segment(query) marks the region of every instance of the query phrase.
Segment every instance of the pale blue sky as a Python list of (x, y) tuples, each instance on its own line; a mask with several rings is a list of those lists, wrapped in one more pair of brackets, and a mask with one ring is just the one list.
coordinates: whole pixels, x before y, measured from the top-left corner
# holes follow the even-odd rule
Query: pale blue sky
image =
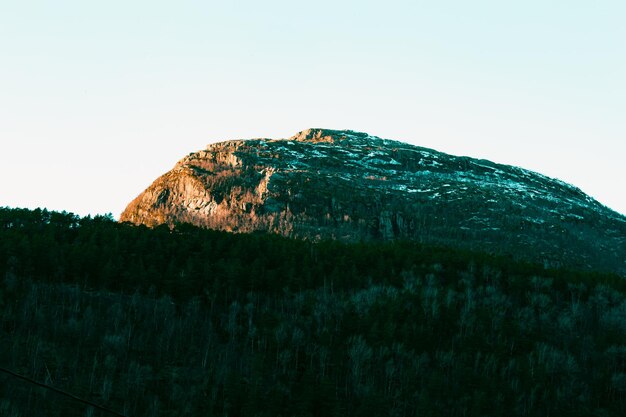
[(68, 210), (81, 214), (112, 212), (116, 217), (133, 198), (184, 155), (221, 139), (260, 137), (288, 137), (308, 127), (351, 129), (449, 152), (522, 166), (573, 183), (611, 208), (626, 214), (626, 162), (626, 2), (620, 1), (313, 1), (105, 1), (0, 1), (0, 205)]

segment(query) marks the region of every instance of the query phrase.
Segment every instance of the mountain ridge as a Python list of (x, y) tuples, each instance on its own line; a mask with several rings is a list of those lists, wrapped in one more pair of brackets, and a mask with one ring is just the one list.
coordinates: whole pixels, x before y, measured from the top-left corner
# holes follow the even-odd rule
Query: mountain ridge
[(119, 220), (151, 226), (165, 223), (188, 222), (199, 226), (234, 232), (266, 231), (290, 237), (316, 240), (335, 239), (344, 241), (381, 240), (408, 240), (472, 248), (543, 262), (548, 266), (563, 265), (615, 271), (626, 275), (626, 218), (601, 204), (574, 186), (523, 168), (499, 164), (486, 160), (454, 155), (350, 130), (306, 129), (287, 139), (264, 138), (226, 141), (208, 145), (206, 149), (188, 154), (130, 203)]

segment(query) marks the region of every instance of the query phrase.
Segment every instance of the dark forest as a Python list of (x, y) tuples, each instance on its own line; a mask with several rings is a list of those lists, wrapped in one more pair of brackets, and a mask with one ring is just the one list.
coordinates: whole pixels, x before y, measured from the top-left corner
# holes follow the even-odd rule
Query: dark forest
[[(0, 367), (130, 416), (626, 416), (626, 281), (618, 275), (565, 269), (555, 269), (480, 252), (402, 242), (344, 244), (332, 241), (306, 242), (265, 234), (231, 234), (182, 225), (149, 228), (115, 222), (111, 216), (79, 217), (69, 213), (0, 208)], [(110, 414), (0, 372), (0, 416), (106, 416)]]

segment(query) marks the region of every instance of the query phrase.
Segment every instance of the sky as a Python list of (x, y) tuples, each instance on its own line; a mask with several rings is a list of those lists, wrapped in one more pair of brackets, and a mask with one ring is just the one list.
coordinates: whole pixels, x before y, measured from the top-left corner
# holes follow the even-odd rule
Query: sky
[(0, 206), (64, 210), (83, 215), (112, 213), (116, 219), (130, 201), (185, 155), (220, 140), (263, 137), (284, 138), (311, 127), (350, 129), (458, 155), (465, 155), (528, 168), (573, 184), (612, 209), (626, 214), (626, 43), (626, 4), (623, 0), (427, 1), (235, 1), (53, 1), (5, 0), (0, 3)]

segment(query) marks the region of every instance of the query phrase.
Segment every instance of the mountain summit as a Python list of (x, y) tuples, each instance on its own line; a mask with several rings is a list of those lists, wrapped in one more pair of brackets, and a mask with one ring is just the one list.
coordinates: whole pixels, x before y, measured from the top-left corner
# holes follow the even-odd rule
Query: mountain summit
[(395, 240), (404, 239), (487, 251), (543, 263), (547, 266), (567, 266), (626, 272), (626, 218), (602, 205), (572, 185), (524, 169), (466, 157), (453, 156), (433, 150), (348, 130), (307, 129), (288, 139), (264, 139), (232, 140), (210, 145), (204, 150), (189, 154), (132, 201), (121, 215), (121, 221), (151, 226), (184, 222), (210, 228), (235, 232), (267, 231), (291, 237), (310, 239), (336, 239), (344, 241)]

